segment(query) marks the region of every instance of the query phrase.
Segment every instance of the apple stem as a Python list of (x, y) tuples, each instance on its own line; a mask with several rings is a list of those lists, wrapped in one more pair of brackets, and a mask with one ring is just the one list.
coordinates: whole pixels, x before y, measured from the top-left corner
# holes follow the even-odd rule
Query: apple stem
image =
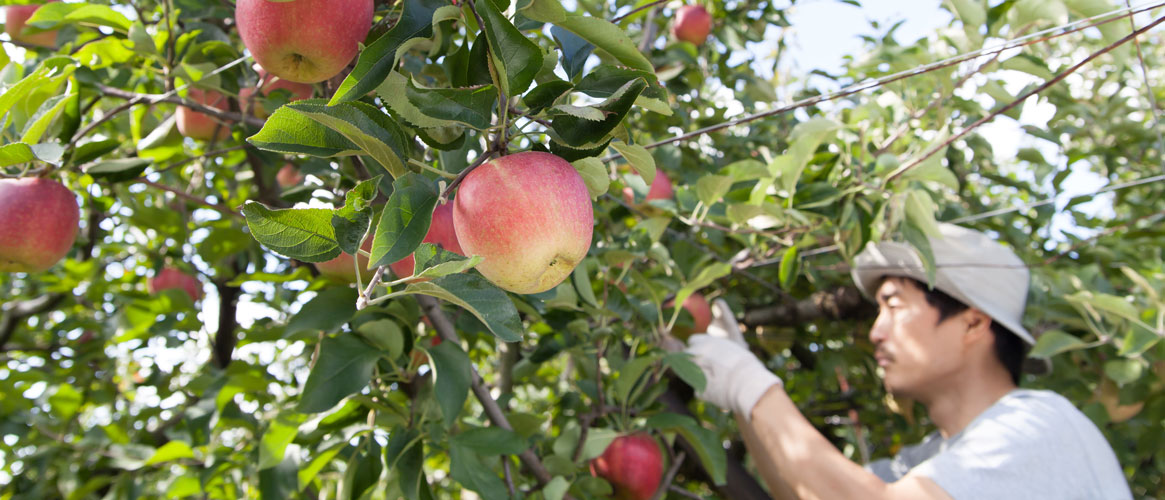
[(471, 164), (467, 167), (454, 178), (440, 195), (440, 199), (448, 199), (449, 197), (464, 179), (467, 175), (493, 157), (496, 152), (492, 148), (481, 155)]

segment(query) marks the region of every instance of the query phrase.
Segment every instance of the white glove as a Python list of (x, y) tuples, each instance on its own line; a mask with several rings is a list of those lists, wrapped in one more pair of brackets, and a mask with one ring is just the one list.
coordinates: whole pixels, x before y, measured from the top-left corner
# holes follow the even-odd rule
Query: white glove
[(747, 347), (747, 343), (744, 338), (734, 314), (724, 299), (717, 299), (713, 302), (711, 310), (712, 319), (706, 331), (709, 336), (731, 340), (742, 346)]
[[(741, 337), (739, 342), (722, 337), (714, 337), (709, 334), (700, 334), (691, 336), (685, 351), (693, 357), (693, 361), (702, 369), (706, 379), (705, 389), (698, 395), (701, 399), (738, 414), (746, 420), (750, 420), (752, 409), (766, 392), (774, 385), (782, 385), (781, 379), (771, 372), (748, 350)], [(736, 323), (725, 303), (723, 307), (732, 323)], [(735, 329), (736, 336), (740, 336), (740, 331)], [(709, 326), (709, 333), (713, 331), (713, 326)], [(714, 310), (720, 308), (718, 303)], [(734, 330), (728, 329), (727, 334)]]

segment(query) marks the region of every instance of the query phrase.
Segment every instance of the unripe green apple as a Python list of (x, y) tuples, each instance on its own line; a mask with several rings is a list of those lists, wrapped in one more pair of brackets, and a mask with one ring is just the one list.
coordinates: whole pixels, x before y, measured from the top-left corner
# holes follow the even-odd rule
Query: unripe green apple
[(674, 38), (692, 43), (698, 46), (704, 43), (711, 30), (711, 16), (703, 6), (697, 5), (689, 5), (679, 8), (672, 26), (672, 33)]
[(17, 179), (0, 179), (0, 272), (41, 272), (50, 268), (64, 257), (72, 247), (78, 230), (80, 213), (75, 195), (58, 182), (49, 179), (28, 177)]
[[(13, 5), (5, 8), (5, 32), (15, 41), (46, 47), (55, 47), (58, 30), (54, 30), (33, 34), (24, 33), (27, 22), (42, 5)], [(52, 3), (58, 0), (47, 0)]]
[(654, 495), (662, 478), (663, 470), (663, 456), (656, 441), (643, 432), (617, 437), (600, 456), (590, 462), (590, 469), (593, 476), (600, 477), (611, 483), (617, 500), (648, 500)]
[(340, 73), (358, 53), (360, 44), (365, 40), (371, 28), (374, 9), (373, 0), (306, 0), (284, 1), (258, 0), (237, 0), (235, 18), (241, 39), (258, 64), (272, 74), (289, 81), (303, 83), (314, 83), (326, 80)]
[[(295, 82), (280, 78), (270, 74), (265, 70), (259, 67), (258, 72), (260, 78), (259, 95), (266, 96), (276, 90), (283, 89), (290, 92), (291, 96), (288, 102), (311, 98), (315, 88), (309, 84)], [(239, 97), (240, 105), (245, 109), (249, 109), (251, 114), (259, 118), (266, 118), (270, 114), (263, 106), (261, 100), (255, 94), (256, 90), (255, 86), (247, 86), (239, 90)]]
[[(433, 243), (447, 251), (462, 255), (463, 252), (457, 238), (453, 216), (453, 202), (438, 205), (434, 210), (430, 226), (423, 240), (424, 243)], [(413, 276), (415, 264), (414, 255), (410, 255), (392, 264), (389, 267), (398, 278)]]
[(176, 268), (170, 267), (165, 267), (155, 276), (149, 279), (147, 283), (148, 290), (152, 294), (157, 294), (159, 291), (169, 289), (178, 289), (186, 292), (192, 301), (198, 301), (202, 296), (201, 283), (194, 277)]
[[(230, 136), (230, 124), (221, 123), (213, 117), (184, 106), (178, 106), (176, 120), (177, 127), (181, 135), (197, 140), (210, 140), (215, 137), (219, 140), (224, 140)], [(188, 99), (196, 103), (212, 108), (225, 111), (229, 108), (227, 98), (218, 92), (194, 88), (190, 88), (188, 92)]]
[(475, 269), (502, 289), (522, 294), (538, 293), (551, 289), (563, 281), (586, 255), (590, 247), (594, 223), (592, 206), (585, 183), (573, 166), (558, 156), (541, 152), (523, 152), (491, 160), (469, 173), (460, 185), (453, 209), (454, 226), (459, 244), (467, 256), (477, 255), (484, 259)]

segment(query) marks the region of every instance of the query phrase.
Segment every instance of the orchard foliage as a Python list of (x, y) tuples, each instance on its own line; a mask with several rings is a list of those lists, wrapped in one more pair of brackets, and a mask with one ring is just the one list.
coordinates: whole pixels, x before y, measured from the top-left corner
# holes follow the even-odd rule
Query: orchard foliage
[[(613, 492), (588, 466), (617, 436), (645, 432), (665, 450), (662, 497), (764, 498), (730, 416), (690, 398), (703, 377), (664, 333), (694, 324), (682, 305), (694, 293), (727, 300), (748, 328), (746, 337), (818, 429), (856, 462), (887, 456), (930, 431), (921, 408), (885, 396), (866, 334), (872, 314), (848, 279), (848, 261), (869, 241), (895, 238), (919, 244), (937, 221), (963, 221), (1012, 245), (1034, 272), (1026, 326), (1041, 337), (1033, 355), (1053, 361), (1051, 375), (1024, 377), (1023, 386), (1056, 389), (1082, 408), (1107, 435), (1137, 496), (1165, 496), (1165, 293), (1162, 131), (1154, 104), (1165, 99), (1158, 62), (1165, 54), (1159, 31), (1137, 32), (1151, 16), (1089, 18), (1125, 6), (1113, 0), (949, 0), (952, 25), (906, 46), (887, 27), (832, 76), (774, 72), (783, 53), (757, 54), (758, 41), (784, 48), (787, 3), (707, 1), (712, 33), (702, 46), (671, 39), (669, 25), (681, 2), (518, 0), (377, 0), (372, 28), (355, 61), (304, 99), (283, 88), (255, 94), (261, 80), (239, 38), (232, 2), (216, 0), (50, 2), (27, 20), (27, 34), (55, 32), (55, 48), (20, 40), (0, 43), (0, 176), (48, 176), (71, 189), (82, 211), (71, 254), (46, 272), (0, 274), (0, 498), (472, 498), (602, 498)], [(544, 150), (570, 161), (591, 195), (595, 225), (590, 251), (560, 286), (532, 296), (506, 293), (472, 269), (481, 262), (423, 242), (435, 206), (455, 197), (460, 176), (493, 157)], [(385, 268), (352, 284), (326, 279), (312, 266), (358, 250), (368, 234), (370, 269)], [(988, 117), (996, 124), (1022, 118), (1017, 152), (989, 141), (976, 122)], [(197, 141), (178, 133), (178, 107), (205, 114), (218, 130)], [(147, 285), (164, 268), (196, 278), (204, 294)], [(653, 178), (666, 171), (675, 197), (645, 200)], [(418, 280), (400, 280), (386, 266), (412, 254)], [(282, 187), (276, 174), (291, 161), (308, 180)], [(953, 59), (1035, 33), (1010, 49)], [(1087, 178), (1112, 189), (1100, 195), (1079, 187)], [(856, 92), (828, 93), (858, 82), (878, 82)], [(226, 95), (225, 103), (207, 106), (203, 92)]]

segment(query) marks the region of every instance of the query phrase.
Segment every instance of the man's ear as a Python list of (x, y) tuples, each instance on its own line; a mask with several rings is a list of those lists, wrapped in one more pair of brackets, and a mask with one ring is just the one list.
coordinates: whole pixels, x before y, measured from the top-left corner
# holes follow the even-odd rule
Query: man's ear
[(987, 315), (978, 309), (974, 308), (970, 308), (964, 312), (964, 319), (967, 329), (965, 340), (970, 341), (978, 341), (984, 338), (993, 338), (993, 333), (991, 329), (992, 319)]

